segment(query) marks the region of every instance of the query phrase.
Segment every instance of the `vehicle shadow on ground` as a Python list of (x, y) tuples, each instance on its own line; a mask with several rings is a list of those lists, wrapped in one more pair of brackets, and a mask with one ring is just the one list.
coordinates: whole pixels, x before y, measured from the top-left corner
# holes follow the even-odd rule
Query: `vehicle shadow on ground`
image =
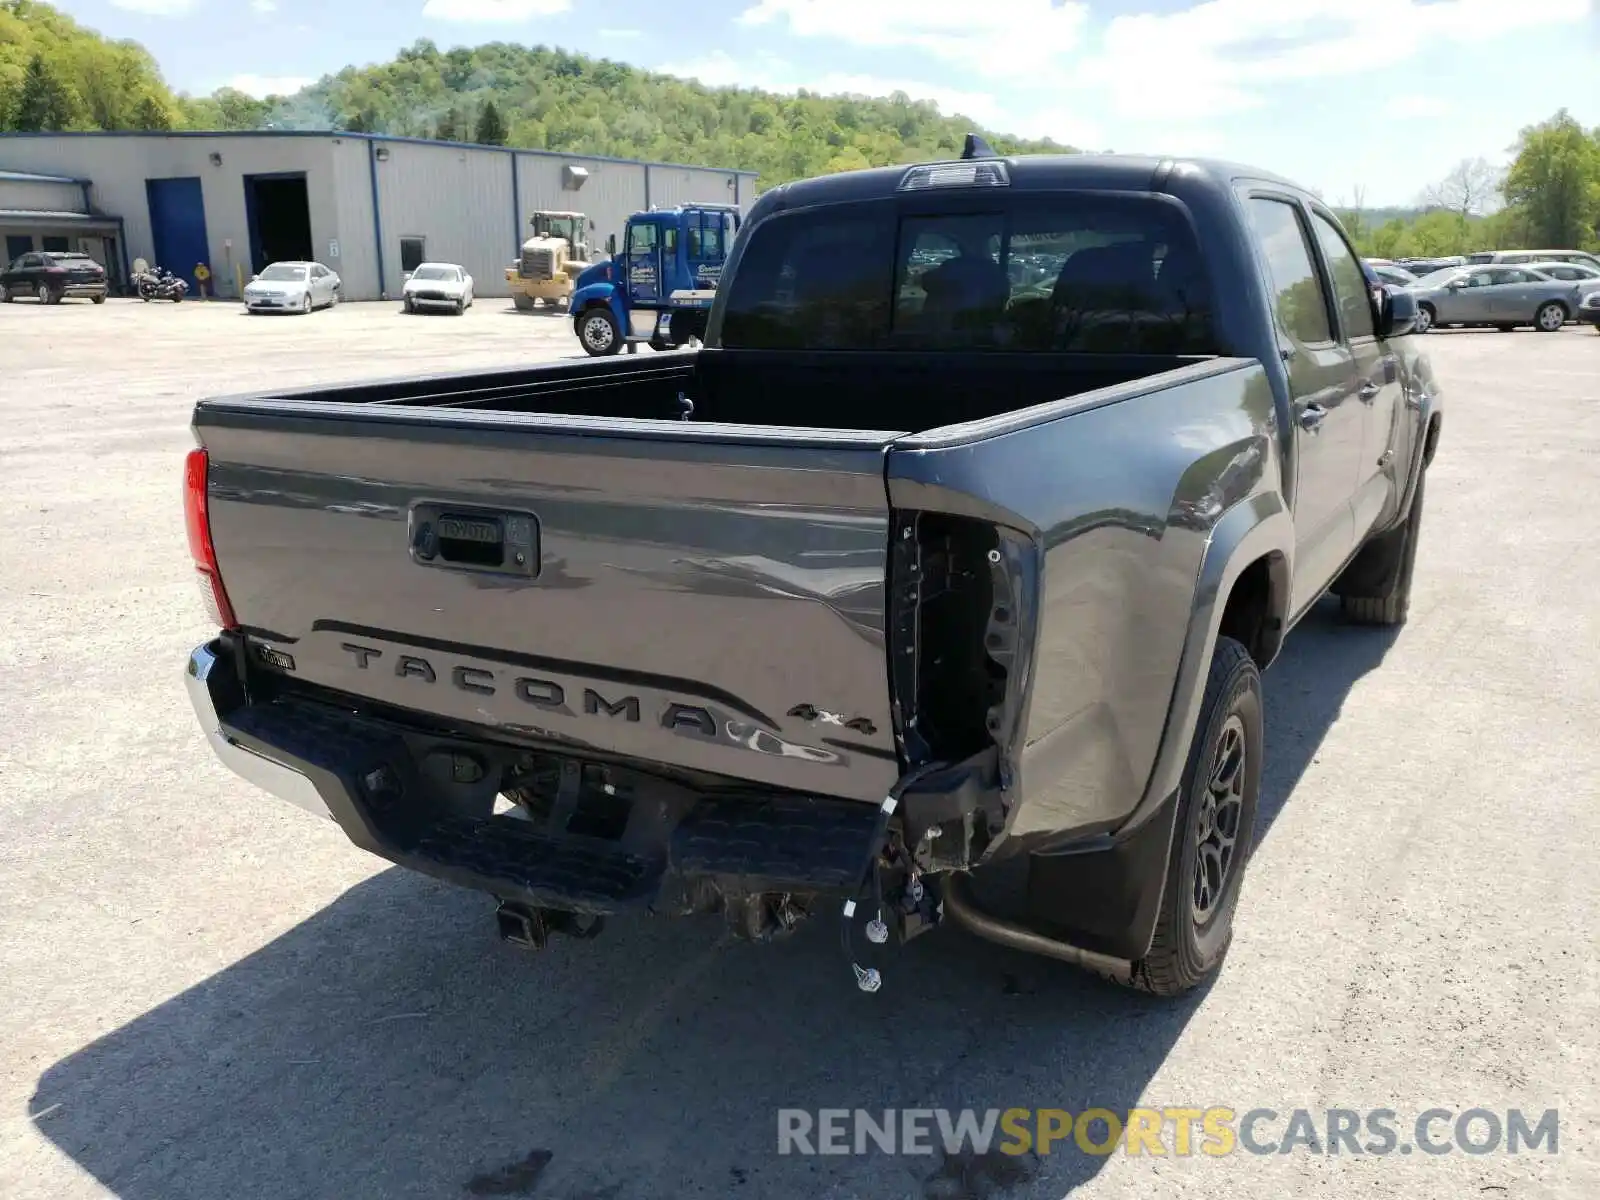
[[(529, 958), (494, 943), (487, 900), (396, 869), (378, 874), (250, 956), (59, 1062), (41, 1077), (31, 1106), (39, 1132), (122, 1200), (503, 1196), (599, 1200), (699, 1196), (968, 1198), (1067, 1195), (1108, 1161), (1059, 1142), (1049, 1155), (780, 1156), (778, 1109), (1134, 1107), (1204, 996), (1168, 1003), (1125, 992), (1068, 968), (945, 931), (882, 960), (885, 988), (872, 998), (856, 991), (831, 918), (817, 921), (783, 946), (755, 947), (727, 941), (717, 920), (619, 922), (595, 942), (562, 941)], [(1393, 637), (1345, 627), (1319, 610), (1295, 634), (1267, 681), (1269, 762), (1259, 822), (1265, 837), (1356, 681), (1380, 662)]]

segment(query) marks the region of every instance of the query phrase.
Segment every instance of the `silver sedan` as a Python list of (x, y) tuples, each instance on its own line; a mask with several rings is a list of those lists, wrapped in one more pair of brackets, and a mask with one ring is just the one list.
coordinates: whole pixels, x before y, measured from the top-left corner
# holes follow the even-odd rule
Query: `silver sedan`
[(255, 313), (272, 311), (308, 314), (315, 308), (332, 307), (338, 302), (341, 283), (339, 276), (321, 263), (300, 261), (273, 262), (258, 275), (254, 276), (244, 290), (244, 298), (248, 312)]
[(1559, 280), (1527, 267), (1477, 266), (1429, 275), (1407, 289), (1417, 298), (1419, 312), (1416, 331), (1423, 332), (1436, 325), (1484, 326), (1508, 330), (1530, 325), (1542, 332), (1557, 332), (1578, 313), (1580, 285), (1575, 281)]

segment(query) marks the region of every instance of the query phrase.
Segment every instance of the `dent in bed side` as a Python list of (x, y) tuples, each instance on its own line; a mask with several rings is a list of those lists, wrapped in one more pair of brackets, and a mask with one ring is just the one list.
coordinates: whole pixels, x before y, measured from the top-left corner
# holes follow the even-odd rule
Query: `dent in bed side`
[(1008, 706), (998, 717), (1016, 721), (1020, 733), (1010, 746), (1001, 745), (1000, 778), (1006, 781), (1006, 822), (990, 853), (1037, 852), (1124, 826), (1146, 793), (1163, 751), (1168, 718), (1215, 524), (1242, 499), (1262, 492), (1281, 502), (1273, 390), (1261, 365), (1226, 359), (1000, 419), (899, 439), (888, 457), (890, 499), (895, 512), (953, 513), (997, 531), (1018, 536), (1017, 608), (1032, 615), (1008, 682)]
[(1229, 602), (1261, 584), (1260, 610), (1252, 614), (1258, 636), (1252, 650), (1263, 666), (1274, 656), (1283, 636), (1293, 547), (1293, 522), (1270, 471), (1255, 476), (1256, 489), (1215, 519), (1193, 593), (1193, 603), (1159, 749), (1144, 793), (1128, 818), (1110, 834), (1036, 854), (1028, 876), (1029, 902), (1035, 912), (1070, 915), (1070, 921), (1055, 922), (1054, 934), (1077, 946), (1134, 962), (1148, 953), (1159, 914), (1171, 845), (1179, 812), (1178, 791), (1191, 746), (1213, 652), (1234, 609)]

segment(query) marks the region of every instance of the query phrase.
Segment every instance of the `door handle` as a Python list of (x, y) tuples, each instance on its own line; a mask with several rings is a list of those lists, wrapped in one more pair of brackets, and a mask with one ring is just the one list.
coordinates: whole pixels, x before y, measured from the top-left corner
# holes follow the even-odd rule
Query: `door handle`
[(1298, 423), (1303, 430), (1315, 434), (1320, 432), (1320, 427), (1327, 414), (1328, 410), (1318, 404), (1313, 403), (1305, 406), (1298, 415)]
[(1374, 402), (1380, 390), (1379, 384), (1374, 381), (1369, 380), (1363, 382), (1358, 392), (1359, 399), (1363, 402), (1370, 405)]

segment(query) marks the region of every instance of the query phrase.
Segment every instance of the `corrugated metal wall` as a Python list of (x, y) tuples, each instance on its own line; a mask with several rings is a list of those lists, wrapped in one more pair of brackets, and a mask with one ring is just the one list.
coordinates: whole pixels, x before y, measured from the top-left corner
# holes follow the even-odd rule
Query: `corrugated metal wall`
[[(145, 181), (154, 178), (198, 177), (201, 183), (211, 268), (221, 295), (234, 295), (233, 265), (248, 275), (250, 250), (243, 175), (305, 172), (313, 240), (319, 255), (326, 254), (331, 241), (340, 240), (329, 139), (302, 137), (271, 138), (218, 136), (199, 138), (109, 135), (49, 137), (0, 137), (0, 168), (74, 176), (92, 180), (91, 198), (98, 210), (124, 218), (130, 259), (155, 256)], [(171, 264), (174, 269), (190, 269), (194, 264)], [(211, 162), (212, 154), (220, 156), (220, 164)]]
[(325, 261), (341, 276), (341, 294), (349, 300), (375, 300), (379, 298), (378, 256), (374, 230), (372, 178), (370, 163), (371, 145), (363, 138), (333, 138), (330, 147), (333, 181), (333, 201), (332, 224), (340, 231), (338, 259)]
[(695, 203), (733, 205), (743, 199), (742, 209), (748, 211), (749, 198), (740, 196), (735, 173), (691, 168), (653, 166), (649, 169), (650, 187), (650, 203), (658, 207), (671, 207)]
[[(619, 240), (628, 216), (647, 206), (643, 164), (609, 162), (590, 159), (517, 154), (522, 237), (527, 237), (529, 213), (538, 210), (581, 211), (594, 223), (589, 236), (592, 257), (603, 255), (608, 235), (615, 234)], [(565, 169), (569, 164), (587, 171), (587, 177), (575, 191), (565, 186)]]
[(83, 190), (76, 184), (35, 181), (21, 181), (0, 179), (0, 209), (21, 209), (60, 212), (83, 212)]
[(392, 298), (401, 288), (401, 239), (423, 237), (427, 260), (459, 263), (473, 276), (476, 293), (487, 296), (507, 296), (503, 270), (515, 257), (511, 156), (504, 152), (402, 142), (381, 142), (376, 145), (389, 156), (377, 164), (384, 245), (383, 258), (387, 290)]
[[(491, 149), (334, 135), (184, 135), (0, 135), (0, 169), (91, 179), (93, 205), (126, 221), (128, 259), (154, 256), (145, 181), (152, 178), (197, 177), (201, 180), (210, 265), (222, 295), (234, 295), (234, 263), (248, 276), (250, 251), (244, 175), (305, 172), (315, 255), (340, 274), (348, 300), (379, 299), (378, 247), (373, 218), (373, 166), (377, 168), (382, 232), (383, 287), (392, 298), (401, 288), (400, 238), (421, 235), (430, 259), (460, 262), (472, 273), (480, 296), (506, 296), (504, 273), (528, 232), (527, 217), (534, 209), (581, 210), (594, 222), (589, 244), (602, 254), (608, 234), (620, 236), (628, 215), (652, 205), (662, 207), (694, 201), (751, 205), (755, 180), (747, 175), (732, 188), (733, 172), (653, 165), (644, 164)], [(563, 185), (566, 165), (582, 167), (588, 176), (577, 190)], [(386, 160), (373, 163), (374, 146), (386, 152)]]

